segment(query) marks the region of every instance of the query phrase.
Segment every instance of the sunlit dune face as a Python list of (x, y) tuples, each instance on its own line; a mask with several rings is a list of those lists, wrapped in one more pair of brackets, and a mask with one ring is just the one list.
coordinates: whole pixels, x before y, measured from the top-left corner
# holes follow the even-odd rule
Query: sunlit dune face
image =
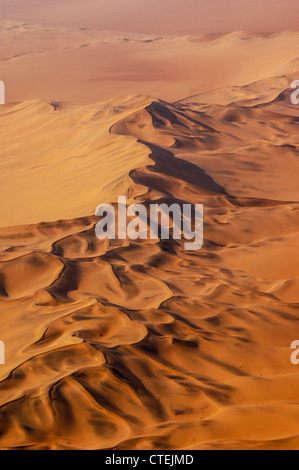
[[(2, 137), (0, 187), (3, 194), (0, 215), (0, 330), (5, 347), (6, 363), (0, 367), (0, 402), (2, 407), (0, 449), (51, 449), (258, 449), (299, 448), (298, 373), (291, 361), (290, 345), (297, 338), (299, 273), (298, 146), (299, 107), (291, 105), (287, 78), (271, 78), (243, 87), (234, 87), (193, 97), (176, 104), (134, 96), (91, 105), (79, 105), (33, 101), (4, 105), (0, 114)], [(121, 194), (128, 194), (128, 202), (152, 203), (161, 200), (204, 204), (204, 247), (188, 255), (179, 239), (100, 239), (95, 236), (95, 207), (105, 201), (113, 202)]]
[[(5, 82), (7, 103), (0, 106), (1, 146), (0, 163), (0, 449), (78, 449), (149, 450), (242, 449), (299, 449), (298, 364), (293, 363), (290, 345), (298, 340), (299, 300), (299, 104), (292, 103), (291, 81), (299, 79), (299, 31), (284, 31), (297, 28), (298, 0), (0, 0), (0, 79)], [(149, 228), (147, 211), (163, 202), (164, 206), (203, 206), (204, 246), (188, 251), (181, 237), (158, 230), (155, 237), (131, 237), (121, 221), (133, 204)], [(118, 236), (98, 237), (103, 214), (105, 202), (111, 209)], [(153, 225), (163, 228), (162, 219)]]

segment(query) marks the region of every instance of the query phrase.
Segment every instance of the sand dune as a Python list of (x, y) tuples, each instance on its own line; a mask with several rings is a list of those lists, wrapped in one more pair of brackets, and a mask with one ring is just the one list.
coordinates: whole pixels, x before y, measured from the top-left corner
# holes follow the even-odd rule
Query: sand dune
[[(295, 338), (298, 321), (299, 251), (298, 127), (299, 108), (289, 105), (288, 77), (270, 78), (261, 81), (189, 98), (174, 104), (146, 96), (131, 96), (90, 105), (72, 105), (58, 102), (28, 101), (1, 106), (2, 144), (0, 183), (6, 195), (5, 204), (1, 206), (0, 253), (0, 331), (7, 348), (7, 364), (0, 369), (0, 444), (2, 449), (260, 449), (299, 448), (299, 436), (297, 395), (298, 373), (290, 361), (290, 344)], [(119, 194), (127, 195), (128, 202), (179, 201), (205, 204), (204, 248), (197, 252), (185, 252), (181, 242), (173, 240), (101, 241), (95, 237), (94, 226), (98, 219), (92, 215), (96, 206), (104, 201), (115, 202)], [(222, 48), (236, 41), (235, 37), (226, 38)], [(203, 46), (213, 55), (214, 41)], [(275, 74), (282, 64), (275, 61)], [(19, 138), (14, 139), (16, 124)]]
[[(78, 217), (93, 213), (99, 201), (107, 202), (114, 199), (128, 189), (131, 183), (129, 172), (133, 167), (145, 164), (148, 152), (137, 143), (135, 139), (109, 135), (109, 129), (117, 119), (128, 115), (151, 102), (150, 98), (133, 96), (88, 106), (65, 105), (61, 103), (47, 103), (38, 100), (0, 106), (0, 118), (2, 126), (2, 141), (0, 181), (2, 190), (5, 195), (6, 204), (1, 205), (0, 214), (0, 226), (4, 226)], [(18, 140), (15, 139), (16, 126), (18, 130)]]

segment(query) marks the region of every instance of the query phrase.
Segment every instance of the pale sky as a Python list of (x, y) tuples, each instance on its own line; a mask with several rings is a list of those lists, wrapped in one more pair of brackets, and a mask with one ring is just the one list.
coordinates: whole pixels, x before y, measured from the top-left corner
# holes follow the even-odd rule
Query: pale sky
[(250, 32), (276, 32), (284, 30), (298, 30), (299, 0), (0, 0), (0, 20), (16, 20), (46, 24), (82, 27), (93, 27), (105, 30), (113, 30), (131, 32), (170, 34), (199, 34), (217, 32), (228, 32), (238, 30), (244, 30)]

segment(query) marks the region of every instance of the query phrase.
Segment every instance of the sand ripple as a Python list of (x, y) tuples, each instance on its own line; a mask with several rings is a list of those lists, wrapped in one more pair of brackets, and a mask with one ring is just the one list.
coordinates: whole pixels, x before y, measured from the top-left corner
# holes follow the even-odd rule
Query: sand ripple
[(1, 337), (7, 344), (7, 364), (0, 369), (0, 448), (55, 449), (275, 448), (299, 446), (298, 375), (290, 362), (290, 344), (295, 338), (299, 315), (299, 275), (298, 144), (298, 113), (288, 107), (288, 92), (256, 106), (248, 101), (216, 106), (182, 102), (173, 105), (155, 100), (115, 119), (110, 132), (119, 138), (120, 148), (126, 138), (150, 154), (145, 164), (131, 168), (126, 196), (146, 204), (152, 201), (205, 203), (205, 244), (200, 252), (185, 252), (179, 241), (99, 241), (94, 234), (95, 217), (89, 216), (61, 221), (0, 229), (0, 280)]

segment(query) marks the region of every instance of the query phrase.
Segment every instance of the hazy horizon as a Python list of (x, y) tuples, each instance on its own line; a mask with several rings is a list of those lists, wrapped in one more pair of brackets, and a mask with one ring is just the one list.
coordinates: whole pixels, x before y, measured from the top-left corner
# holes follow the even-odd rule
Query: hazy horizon
[(97, 0), (65, 0), (61, 1), (53, 0), (0, 0), (1, 20), (14, 20), (39, 23), (55, 26), (63, 26), (89, 28), (97, 28), (103, 30), (112, 30), (136, 33), (173, 34), (205, 34), (213, 32), (231, 32), (237, 30), (242, 30), (250, 32), (278, 32), (286, 30), (298, 30), (297, 14), (299, 10), (299, 5), (297, 0), (245, 0), (184, 0), (166, 0), (162, 3), (158, 0)]
[(1, 81), (5, 84), (5, 103), (0, 106), (1, 138), (0, 179), (0, 450), (100, 450), (100, 465), (122, 464), (140, 470), (144, 462), (154, 465), (201, 465), (196, 450), (299, 450), (299, 340), (296, 327), (299, 321), (299, 188), (297, 177), (299, 170), (299, 55), (298, 0), (31, 0), (0, 0)]

